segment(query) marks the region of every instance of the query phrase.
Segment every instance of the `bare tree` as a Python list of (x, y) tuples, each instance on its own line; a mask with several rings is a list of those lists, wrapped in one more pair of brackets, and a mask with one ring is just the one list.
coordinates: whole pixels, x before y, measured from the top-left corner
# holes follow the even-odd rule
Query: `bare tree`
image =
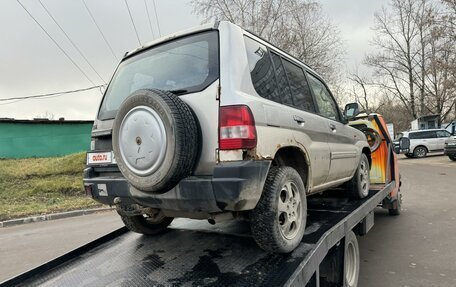
[(323, 15), (321, 5), (314, 1), (306, 0), (193, 0), (194, 12), (204, 17), (205, 22), (216, 20), (226, 20), (239, 25), (262, 37), (306, 63), (322, 75), (329, 83), (334, 83), (341, 79), (340, 69), (345, 51), (339, 32), (329, 19)]
[(373, 43), (380, 51), (369, 56), (365, 59), (366, 64), (374, 68), (377, 78), (376, 85), (383, 90), (387, 91), (402, 103), (412, 117), (416, 118), (421, 115), (434, 114), (440, 114), (440, 122), (449, 117), (455, 106), (456, 80), (456, 52), (454, 48), (456, 43), (455, 27), (452, 23), (456, 17), (456, 0), (441, 0), (448, 4), (445, 8), (440, 2), (430, 0), (392, 0), (388, 9), (384, 8), (375, 15), (375, 30), (377, 35)]
[(350, 91), (356, 102), (358, 102), (363, 110), (368, 111), (370, 111), (369, 104), (370, 100), (368, 96), (367, 86), (369, 85), (367, 80), (364, 76), (360, 76), (358, 71), (350, 73), (349, 77), (348, 77), (350, 81), (354, 83), (351, 88), (351, 91)]
[(380, 79), (376, 83), (377, 86), (387, 91), (402, 103), (408, 112), (414, 118), (418, 117), (415, 98), (415, 90), (414, 71), (416, 63), (417, 52), (414, 44), (418, 34), (417, 26), (413, 19), (414, 14), (417, 5), (415, 0), (392, 0), (388, 11), (384, 6), (381, 11), (375, 14), (375, 23), (374, 30), (376, 33), (373, 43), (381, 52), (366, 56), (365, 63), (369, 66), (375, 69), (376, 76)]

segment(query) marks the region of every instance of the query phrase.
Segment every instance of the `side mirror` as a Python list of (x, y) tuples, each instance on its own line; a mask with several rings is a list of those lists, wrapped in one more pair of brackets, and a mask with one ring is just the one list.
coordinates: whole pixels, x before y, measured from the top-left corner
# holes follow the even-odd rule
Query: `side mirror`
[(359, 107), (358, 103), (354, 102), (356, 103), (350, 103), (346, 105), (344, 111), (344, 115), (347, 120), (353, 120), (359, 113)]

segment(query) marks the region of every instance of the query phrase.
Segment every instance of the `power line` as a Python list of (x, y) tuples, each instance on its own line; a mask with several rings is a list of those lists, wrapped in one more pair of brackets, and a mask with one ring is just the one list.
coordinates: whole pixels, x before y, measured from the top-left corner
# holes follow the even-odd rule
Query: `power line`
[[(13, 103), (23, 100), (30, 99), (48, 98), (53, 97), (65, 95), (79, 92), (86, 91), (99, 88), (105, 86), (103, 85), (97, 85), (86, 88), (83, 88), (79, 89), (66, 91), (43, 94), (26, 96), (22, 97), (18, 97), (2, 98), (1, 97), (0, 102), (9, 101), (15, 101)], [(7, 104), (11, 104), (12, 103), (7, 103)]]
[(127, 0), (124, 0), (125, 3), (130, 17), (131, 22), (135, 31), (135, 32), (139, 45), (142, 45), (140, 40), (139, 37), (136, 27), (133, 20), (132, 16)]
[(82, 0), (82, 2), (85, 8), (93, 22), (97, 28), (103, 39), (106, 44), (110, 50), (112, 54), (118, 63), (119, 60), (115, 53), (114, 52), (111, 46), (104, 35), (104, 34), (99, 26), (90, 10), (87, 5), (85, 1), (86, 0)]
[(61, 26), (52, 15), (50, 12), (42, 2), (41, 0), (38, 0), (40, 4), (53, 21), (59, 28), (66, 37), (68, 40), (86, 62), (102, 81), (104, 83), (106, 82), (91, 64), (89, 61), (82, 52), (77, 46), (71, 39)]
[(161, 36), (161, 32), (158, 18), (157, 13), (156, 5), (155, 4), (155, 0), (153, 0), (154, 9), (155, 15), (156, 20), (159, 33), (160, 38)]
[(27, 13), (42, 30), (53, 42), (61, 51), (73, 64), (87, 79), (90, 83), (95, 86), (95, 84), (87, 75), (75, 62), (65, 51), (56, 41), (47, 31), (35, 18), (20, 1), (21, 0), (16, 0), (17, 2)]
[(146, 0), (144, 0), (144, 4), (146, 9), (148, 19), (150, 28), (153, 38), (154, 40), (155, 38), (155, 37), (152, 26), (149, 12), (147, 2), (146, 4)]

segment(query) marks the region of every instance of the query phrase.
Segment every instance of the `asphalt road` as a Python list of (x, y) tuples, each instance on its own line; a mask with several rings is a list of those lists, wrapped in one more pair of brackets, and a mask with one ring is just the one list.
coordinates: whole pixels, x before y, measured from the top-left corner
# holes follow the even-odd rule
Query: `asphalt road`
[(40, 265), (71, 250), (89, 242), (124, 225), (115, 211), (109, 211), (100, 213), (63, 219), (33, 223), (4, 228), (0, 228), (0, 282)]
[(365, 236), (358, 238), (361, 252), (361, 263), (359, 287), (365, 287), (427, 286), (456, 286), (456, 162), (451, 162), (446, 156), (434, 156), (422, 159), (400, 159), (400, 171), (402, 175), (403, 211), (401, 215), (396, 217), (391, 217), (383, 210), (376, 211), (374, 228)]
[[(359, 238), (361, 256), (360, 287), (435, 286), (456, 286), (456, 163), (443, 156), (434, 156), (423, 159), (401, 159), (400, 163), (403, 180), (403, 213), (397, 217), (391, 217), (383, 210), (377, 209), (374, 226), (368, 235)], [(120, 219), (114, 211), (97, 214), (24, 225), (0, 229), (0, 282), (62, 254), (122, 226)]]

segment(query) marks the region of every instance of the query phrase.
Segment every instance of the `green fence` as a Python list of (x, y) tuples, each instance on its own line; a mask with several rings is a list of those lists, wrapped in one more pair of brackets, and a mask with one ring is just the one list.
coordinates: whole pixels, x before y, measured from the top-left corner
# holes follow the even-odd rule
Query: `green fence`
[(92, 122), (52, 122), (38, 123), (32, 121), (28, 122), (0, 122), (0, 158), (17, 158), (40, 157), (48, 157), (65, 155), (88, 150), (90, 146), (90, 137), (92, 126)]

